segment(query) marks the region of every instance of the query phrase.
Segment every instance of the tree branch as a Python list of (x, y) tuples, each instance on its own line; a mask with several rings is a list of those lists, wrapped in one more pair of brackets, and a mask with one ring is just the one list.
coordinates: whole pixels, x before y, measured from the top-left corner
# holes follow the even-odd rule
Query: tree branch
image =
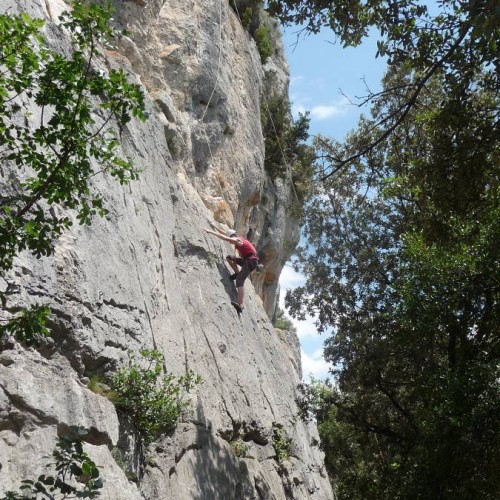
[(379, 369), (377, 376), (377, 386), (382, 393), (388, 397), (392, 404), (398, 411), (406, 420), (412, 428), (418, 433), (420, 432), (418, 426), (416, 425), (412, 416), (408, 411), (404, 409), (389, 391), (383, 386), (382, 381), (382, 377)]
[(89, 73), (92, 59), (94, 53), (95, 47), (93, 39), (91, 41), (89, 57), (82, 80), (81, 87), (79, 90), (77, 101), (73, 110), (72, 123), (69, 135), (70, 139), (68, 144), (65, 148), (63, 154), (57, 156), (59, 160), (51, 173), (37, 192), (27, 201), (26, 205), (15, 214), (15, 217), (19, 218), (26, 214), (36, 203), (40, 201), (55, 178), (60, 169), (64, 165), (71, 153), (74, 142), (72, 137), (76, 125), (78, 108), (79, 108)]
[(319, 179), (323, 182), (329, 178), (345, 166), (365, 155), (389, 137), (399, 126), (404, 120), (412, 108), (415, 106), (417, 99), (425, 85), (429, 80), (454, 52), (458, 48), (470, 29), (469, 25), (463, 27), (462, 33), (458, 37), (444, 56), (433, 64), (427, 71), (422, 78), (418, 79), (413, 86), (414, 90), (407, 101), (396, 110), (376, 124), (375, 126), (379, 126), (397, 116), (396, 121), (375, 140), (370, 144), (357, 153), (343, 160), (340, 160), (333, 170)]

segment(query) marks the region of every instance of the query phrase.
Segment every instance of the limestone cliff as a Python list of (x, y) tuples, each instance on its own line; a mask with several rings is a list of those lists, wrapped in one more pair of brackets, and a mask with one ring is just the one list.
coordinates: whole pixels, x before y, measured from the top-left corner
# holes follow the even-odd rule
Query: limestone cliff
[[(20, 255), (11, 278), (20, 286), (18, 301), (26, 305), (41, 300), (52, 307), (53, 342), (41, 351), (27, 350), (14, 344), (0, 353), (0, 494), (18, 487), (21, 480), (43, 472), (57, 436), (69, 425), (81, 425), (91, 430), (87, 450), (97, 463), (105, 482), (102, 499), (328, 499), (333, 498), (317, 444), (317, 429), (297, 418), (296, 387), (301, 378), (300, 355), (296, 336), (274, 329), (269, 319), (275, 308), (278, 276), (299, 236), (297, 221), (287, 217), (292, 194), (286, 181), (270, 182), (263, 168), (264, 143), (260, 125), (260, 94), (264, 72), (256, 47), (226, 0), (116, 0), (115, 22), (129, 32), (116, 49), (106, 51), (107, 67), (123, 66), (144, 88), (150, 118), (143, 124), (135, 121), (122, 132), (122, 149), (142, 170), (139, 180), (125, 187), (105, 178), (95, 177), (96, 186), (104, 195), (109, 214), (89, 227), (76, 225), (59, 239), (53, 256), (37, 260), (27, 254)], [(203, 376), (203, 384), (192, 396), (193, 413), (143, 453), (109, 401), (85, 387), (93, 373), (110, 373), (126, 359), (128, 350), (136, 351), (152, 347), (164, 353), (168, 370), (179, 375), (191, 369)], [(212, 218), (250, 236), (264, 255), (266, 269), (246, 285), (245, 310), (240, 319), (230, 304), (235, 292), (223, 258), (231, 248), (202, 231)], [(50, 28), (67, 5), (61, 0), (2, 1), (1, 10), (24, 11), (48, 21), (44, 31), (55, 48), (60, 44)], [(281, 425), (293, 442), (292, 456), (280, 466), (272, 442), (272, 428)], [(237, 457), (228, 443), (240, 436), (249, 448), (245, 458)], [(286, 64), (278, 51), (267, 67), (278, 71), (286, 83)], [(126, 465), (115, 462), (117, 448), (126, 458)], [(130, 470), (137, 478), (130, 482)]]

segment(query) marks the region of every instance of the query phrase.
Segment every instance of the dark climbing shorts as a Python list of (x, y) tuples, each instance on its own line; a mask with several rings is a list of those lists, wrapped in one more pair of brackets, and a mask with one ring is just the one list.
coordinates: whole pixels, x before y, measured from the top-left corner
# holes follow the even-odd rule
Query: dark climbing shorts
[(236, 258), (229, 256), (227, 257), (231, 260), (241, 267), (241, 268), (237, 275), (235, 282), (237, 288), (243, 287), (244, 282), (251, 272), (255, 270), (259, 264), (259, 260), (254, 258), (245, 259), (241, 258)]

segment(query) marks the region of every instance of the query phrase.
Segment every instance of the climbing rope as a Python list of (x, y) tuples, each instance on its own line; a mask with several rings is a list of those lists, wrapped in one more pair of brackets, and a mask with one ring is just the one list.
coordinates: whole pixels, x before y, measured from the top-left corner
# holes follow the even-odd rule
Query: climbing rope
[[(220, 72), (220, 68), (222, 56), (222, 22), (223, 6), (224, 0), (221, 0), (220, 4), (219, 13), (219, 45), (218, 43), (219, 52), (217, 65), (216, 72), (216, 77), (215, 82), (204, 110), (200, 119), (203, 124), (204, 119), (213, 97), (219, 80)], [(209, 159), (209, 164), (212, 164), (213, 160), (213, 152), (210, 143), (210, 141), (205, 128), (203, 126), (202, 129), (208, 147), (210, 160)], [(219, 187), (221, 197), (223, 195), (223, 189), (218, 176), (216, 177)]]
[[(281, 143), (280, 137), (277, 131), (268, 103), (265, 93), (263, 93), (262, 98), (265, 107), (273, 129), (279, 149), (281, 153), (285, 166), (291, 172), (291, 168)], [(238, 10), (235, 0), (233, 0), (234, 9), (239, 20), (241, 25), (244, 26)], [(299, 199), (292, 180), (291, 186), (296, 199), (299, 201)], [(252, 51), (250, 51), (250, 55), (253, 63), (256, 68), (255, 63), (254, 57)]]
[[(219, 42), (218, 47), (219, 51), (216, 72), (216, 77), (214, 85), (210, 94), (209, 99), (204, 109), (200, 119), (203, 124), (203, 122), (214, 95), (219, 80), (223, 46), (222, 26), (223, 10), (223, 5), (225, 0), (221, 0), (219, 7)], [(292, 170), (284, 150), (281, 139), (279, 135), (269, 107), (268, 101), (264, 92), (262, 96), (262, 100), (273, 129), (276, 139), (284, 164), (290, 172)], [(202, 128), (209, 152), (210, 162), (211, 164), (213, 161), (213, 153), (208, 135), (205, 128)], [(234, 10), (241, 25), (244, 26), (235, 0), (233, 0)], [(260, 63), (255, 61), (253, 51), (250, 51), (250, 55), (254, 67), (258, 67)], [(219, 177), (216, 177), (221, 197), (223, 194), (223, 189)], [(293, 181), (290, 184), (296, 199), (299, 200)]]
[(207, 111), (212, 99), (219, 79), (220, 71), (220, 65), (222, 57), (222, 11), (223, 7), (222, 7), (224, 0), (221, 0), (219, 12), (219, 51), (217, 67), (216, 72), (216, 80), (209, 98), (204, 111), (201, 117), (201, 121), (203, 122)]

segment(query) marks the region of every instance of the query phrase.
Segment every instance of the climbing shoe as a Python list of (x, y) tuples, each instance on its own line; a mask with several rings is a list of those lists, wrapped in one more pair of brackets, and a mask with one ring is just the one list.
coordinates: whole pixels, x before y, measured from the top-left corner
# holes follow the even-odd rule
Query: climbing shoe
[(231, 303), (238, 313), (239, 314), (241, 314), (243, 310), (243, 309), (237, 302), (233, 301)]

